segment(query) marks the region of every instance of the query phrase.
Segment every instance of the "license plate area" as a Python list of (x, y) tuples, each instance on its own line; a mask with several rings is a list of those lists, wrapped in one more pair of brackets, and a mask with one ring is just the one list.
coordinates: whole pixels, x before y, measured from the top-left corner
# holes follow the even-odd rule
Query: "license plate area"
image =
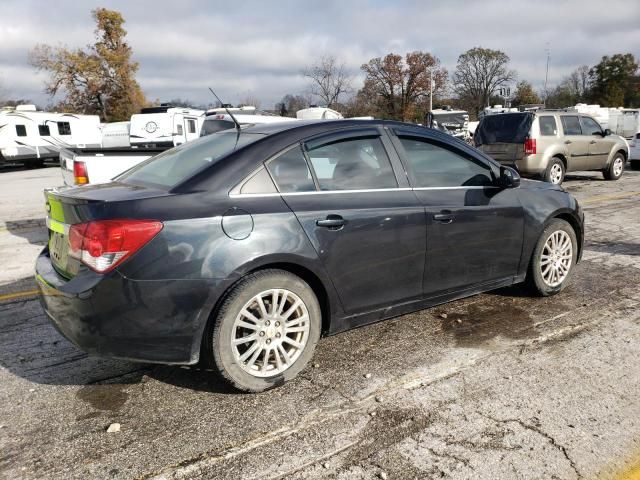
[(63, 234), (54, 231), (50, 231), (49, 246), (50, 256), (54, 265), (58, 268), (66, 272), (69, 258), (69, 246), (67, 236)]

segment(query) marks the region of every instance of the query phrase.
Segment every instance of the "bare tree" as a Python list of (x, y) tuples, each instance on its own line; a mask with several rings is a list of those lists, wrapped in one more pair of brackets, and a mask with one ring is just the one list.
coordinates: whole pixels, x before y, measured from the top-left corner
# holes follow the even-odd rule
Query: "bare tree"
[(567, 87), (571, 94), (580, 100), (584, 100), (589, 90), (589, 75), (590, 67), (586, 65), (582, 65), (575, 70), (567, 77), (563, 80), (563, 84)]
[(240, 99), (239, 106), (255, 106), (257, 110), (258, 109), (260, 108), (261, 103), (258, 97), (254, 95), (251, 93), (247, 93), (247, 95)]
[(320, 99), (322, 103), (331, 108), (337, 104), (342, 95), (348, 93), (351, 89), (352, 78), (347, 71), (344, 63), (339, 63), (335, 56), (328, 55), (320, 58), (317, 63), (306, 68), (301, 73), (310, 80), (310, 93)]
[(295, 117), (297, 111), (309, 107), (311, 99), (306, 96), (300, 95), (286, 94), (280, 102), (276, 103), (275, 108), (281, 116), (286, 116)]
[(488, 105), (490, 98), (499, 87), (515, 80), (516, 72), (508, 69), (509, 58), (503, 51), (474, 47), (459, 56), (456, 69), (453, 76), (454, 89), (461, 99), (465, 101), (478, 113), (483, 107)]

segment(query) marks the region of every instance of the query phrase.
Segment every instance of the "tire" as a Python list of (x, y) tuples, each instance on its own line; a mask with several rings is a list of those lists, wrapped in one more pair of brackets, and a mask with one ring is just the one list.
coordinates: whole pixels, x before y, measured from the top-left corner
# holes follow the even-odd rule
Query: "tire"
[(640, 170), (640, 160), (631, 160), (630, 163), (630, 168), (633, 170)]
[(561, 159), (557, 157), (550, 158), (550, 160), (546, 170), (543, 176), (544, 181), (546, 181), (550, 183), (559, 185), (563, 182), (565, 174), (565, 169), (564, 164)]
[[(560, 219), (553, 219), (547, 225), (538, 239), (532, 255), (527, 276), (527, 283), (534, 292), (542, 296), (549, 296), (557, 294), (566, 287), (572, 275), (577, 260), (578, 250), (578, 245), (575, 232), (569, 223)], [(559, 240), (558, 246), (567, 245), (567, 249), (560, 248), (559, 252), (563, 252), (565, 257), (559, 256), (554, 262), (553, 258), (546, 260), (548, 267), (543, 264), (543, 255), (553, 255), (550, 249), (553, 235)], [(560, 273), (564, 270), (555, 267), (559, 262), (567, 269), (566, 273)], [(553, 269), (558, 273), (558, 278), (553, 277)], [(570, 242), (570, 253), (567, 250)]]
[(608, 168), (603, 169), (603, 175), (606, 180), (618, 180), (623, 174), (626, 161), (624, 157), (621, 153), (614, 154), (614, 156)]
[[(281, 385), (297, 376), (310, 361), (321, 333), (321, 310), (316, 296), (308, 284), (298, 277), (286, 271), (271, 269), (251, 274), (242, 279), (224, 299), (205, 332), (203, 347), (204, 363), (209, 365), (225, 381), (238, 390), (246, 392), (261, 392)], [(232, 340), (249, 337), (253, 339), (232, 346)], [(262, 299), (263, 314), (258, 299)], [(292, 363), (287, 367), (285, 357)], [(272, 302), (276, 290), (276, 301)], [(272, 310), (274, 302), (277, 310)], [(287, 322), (291, 324), (287, 330)], [(302, 347), (294, 346), (291, 342)]]

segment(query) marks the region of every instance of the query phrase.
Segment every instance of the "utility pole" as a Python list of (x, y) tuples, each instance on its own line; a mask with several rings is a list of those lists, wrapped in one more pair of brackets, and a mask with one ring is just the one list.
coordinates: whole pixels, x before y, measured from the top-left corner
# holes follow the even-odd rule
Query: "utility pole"
[(547, 42), (545, 50), (546, 54), (546, 69), (544, 87), (544, 104), (546, 107), (546, 103), (548, 96), (547, 86), (548, 80), (549, 65), (550, 57), (550, 52), (549, 43)]
[(430, 90), (429, 99), (430, 97), (429, 106), (429, 111), (430, 113), (433, 109), (433, 68), (430, 68)]

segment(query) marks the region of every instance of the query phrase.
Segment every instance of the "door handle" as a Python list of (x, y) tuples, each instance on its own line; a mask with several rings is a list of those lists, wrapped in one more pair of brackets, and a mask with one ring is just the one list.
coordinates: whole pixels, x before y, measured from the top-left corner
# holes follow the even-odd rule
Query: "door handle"
[(590, 140), (590, 144), (595, 144), (598, 142), (596, 140), (592, 140), (591, 142)]
[(571, 142), (573, 141), (568, 140), (567, 139), (564, 143), (568, 145), (573, 143)]
[(434, 214), (433, 217), (434, 221), (445, 224), (448, 224), (452, 223), (455, 217), (452, 213), (441, 213), (439, 214)]
[(332, 214), (327, 216), (325, 220), (316, 220), (316, 225), (320, 227), (325, 227), (334, 230), (339, 230), (345, 225), (346, 221), (339, 215)]

